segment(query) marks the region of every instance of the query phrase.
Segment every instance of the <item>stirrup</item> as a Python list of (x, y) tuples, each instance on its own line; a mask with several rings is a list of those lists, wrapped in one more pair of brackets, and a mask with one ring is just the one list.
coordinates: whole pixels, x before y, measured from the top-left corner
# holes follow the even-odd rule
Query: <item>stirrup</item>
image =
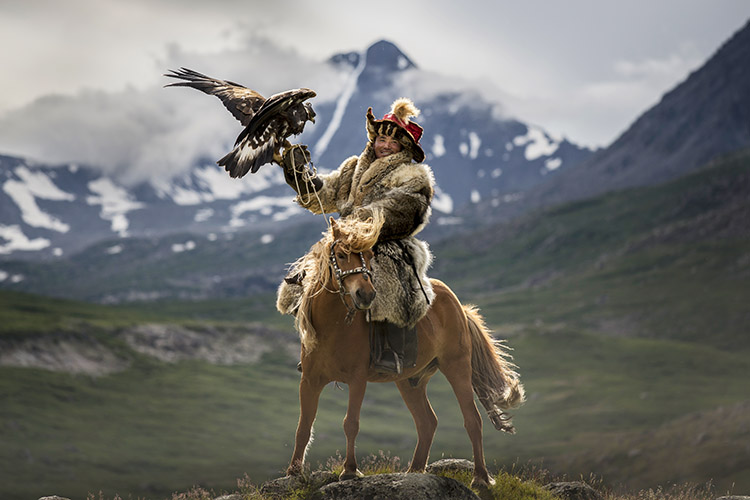
[(379, 358), (372, 363), (374, 370), (379, 373), (400, 374), (403, 372), (403, 365), (401, 360), (397, 353), (390, 349), (384, 349)]

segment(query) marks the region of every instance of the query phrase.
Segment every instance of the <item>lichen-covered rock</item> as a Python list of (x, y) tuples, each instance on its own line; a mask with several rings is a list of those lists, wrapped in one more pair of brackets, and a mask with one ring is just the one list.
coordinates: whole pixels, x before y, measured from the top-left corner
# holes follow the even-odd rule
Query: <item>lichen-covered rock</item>
[(426, 467), (426, 472), (432, 474), (439, 474), (447, 472), (467, 472), (473, 474), (474, 470), (474, 463), (465, 459), (456, 459), (450, 458), (448, 459), (442, 459), (432, 463)]
[(556, 496), (566, 500), (604, 500), (604, 496), (599, 492), (584, 482), (577, 481), (575, 482), (556, 482), (545, 485), (544, 488), (552, 493)]
[(316, 490), (330, 483), (338, 481), (338, 476), (332, 472), (324, 471), (317, 471), (310, 474), (305, 474), (293, 476), (287, 476), (268, 481), (261, 486), (261, 492), (264, 496), (278, 500), (289, 498), (293, 492), (304, 489), (307, 490)]
[(243, 500), (244, 496), (242, 494), (236, 493), (234, 494), (230, 494), (218, 497), (213, 500)]
[(370, 476), (330, 484), (320, 489), (316, 498), (323, 500), (359, 500), (363, 499), (374, 500), (476, 500), (480, 498), (464, 485), (452, 479), (429, 474), (395, 473)]

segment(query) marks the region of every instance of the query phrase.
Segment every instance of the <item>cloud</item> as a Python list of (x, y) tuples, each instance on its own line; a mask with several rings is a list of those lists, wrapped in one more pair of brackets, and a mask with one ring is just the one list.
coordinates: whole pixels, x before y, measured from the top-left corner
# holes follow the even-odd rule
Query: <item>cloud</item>
[[(231, 149), (242, 127), (216, 98), (188, 88), (162, 88), (157, 85), (143, 89), (129, 88), (115, 92), (84, 90), (72, 95), (48, 95), (0, 117), (0, 151), (51, 163), (80, 163), (99, 169), (123, 182), (133, 183), (149, 179), (163, 179), (182, 174), (199, 161), (215, 161)], [(244, 48), (217, 53), (186, 52), (178, 46), (170, 47), (167, 57), (154, 71), (164, 72), (167, 68), (190, 67), (215, 77), (244, 83), (267, 96), (285, 89), (306, 86), (320, 90), (314, 103), (333, 99), (343, 80), (333, 67), (308, 60), (293, 51), (283, 49), (265, 39), (248, 39)], [(166, 84), (172, 81), (164, 77), (160, 83)]]
[(652, 81), (656, 79), (662, 80), (673, 81), (683, 76), (693, 69), (700, 65), (704, 58), (698, 52), (693, 44), (684, 43), (680, 46), (677, 51), (661, 57), (647, 57), (639, 59), (620, 59), (614, 62), (613, 67), (615, 74), (627, 79), (639, 79)]
[[(506, 97), (507, 109), (514, 114), (543, 127), (548, 131), (562, 135), (575, 142), (592, 147), (607, 146), (629, 127), (639, 116), (657, 103), (664, 94), (685, 79), (690, 72), (700, 67), (704, 60), (694, 45), (685, 43), (672, 52), (661, 57), (619, 58), (612, 62), (604, 73), (572, 87), (557, 90), (529, 98), (510, 95)], [(586, 119), (575, 119), (578, 114)]]

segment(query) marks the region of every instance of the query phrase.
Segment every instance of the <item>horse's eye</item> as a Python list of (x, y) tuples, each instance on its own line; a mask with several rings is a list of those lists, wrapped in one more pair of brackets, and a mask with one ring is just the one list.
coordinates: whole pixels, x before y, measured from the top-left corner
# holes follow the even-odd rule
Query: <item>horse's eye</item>
[(340, 252), (338, 253), (337, 254), (337, 258), (342, 260), (346, 259), (346, 255)]

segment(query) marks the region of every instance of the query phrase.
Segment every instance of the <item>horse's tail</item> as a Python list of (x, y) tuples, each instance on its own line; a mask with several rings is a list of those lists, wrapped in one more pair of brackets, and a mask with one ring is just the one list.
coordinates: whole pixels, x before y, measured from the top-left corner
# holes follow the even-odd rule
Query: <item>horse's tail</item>
[(525, 393), (515, 366), (509, 353), (510, 348), (502, 341), (493, 338), (476, 306), (463, 305), (468, 322), (472, 345), (472, 382), (473, 388), (479, 400), (487, 411), (489, 417), (496, 429), (510, 433), (515, 433), (511, 415), (504, 411), (519, 406), (525, 401)]

